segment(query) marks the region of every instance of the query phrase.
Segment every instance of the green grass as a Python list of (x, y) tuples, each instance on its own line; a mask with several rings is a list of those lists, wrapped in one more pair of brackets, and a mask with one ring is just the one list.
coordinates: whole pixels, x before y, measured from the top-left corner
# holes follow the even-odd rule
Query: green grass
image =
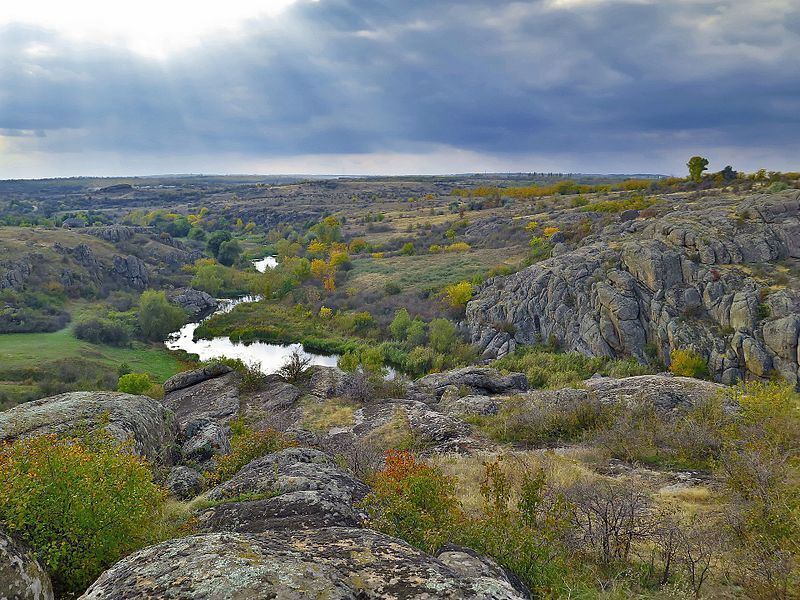
[(114, 369), (121, 363), (127, 363), (133, 371), (149, 373), (157, 382), (162, 382), (180, 370), (182, 364), (164, 348), (134, 342), (131, 348), (120, 348), (94, 344), (76, 339), (70, 326), (59, 331), (51, 333), (9, 334), (0, 335), (0, 362), (3, 370), (42, 366), (49, 362), (70, 358), (81, 358)]

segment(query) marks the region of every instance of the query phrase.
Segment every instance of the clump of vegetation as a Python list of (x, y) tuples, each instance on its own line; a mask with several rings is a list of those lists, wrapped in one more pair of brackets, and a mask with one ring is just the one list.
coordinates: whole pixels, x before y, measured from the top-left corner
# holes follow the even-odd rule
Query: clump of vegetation
[(145, 373), (127, 373), (120, 376), (117, 385), (117, 391), (137, 395), (146, 395), (158, 399), (163, 398), (164, 394), (163, 387), (158, 384), (153, 382), (149, 374)]
[(643, 365), (632, 359), (612, 359), (605, 357), (588, 357), (576, 352), (559, 352), (547, 347), (537, 346), (522, 348), (494, 362), (493, 367), (506, 371), (526, 373), (530, 387), (552, 389), (576, 386), (596, 373), (612, 377), (625, 377), (638, 375), (653, 374), (658, 371), (655, 366)]
[(0, 521), (4, 528), (28, 542), (51, 576), (57, 596), (79, 594), (105, 569), (130, 552), (155, 541), (152, 536), (152, 524), (157, 518), (165, 499), (165, 492), (154, 483), (148, 464), (104, 432), (80, 438), (61, 437), (46, 435), (18, 440), (0, 449)]
[(597, 400), (580, 398), (568, 399), (554, 403), (538, 399), (527, 399), (520, 397), (514, 397), (505, 402), (497, 414), (473, 417), (468, 420), (478, 426), (493, 439), (504, 442), (523, 442), (535, 444), (546, 444), (554, 442), (576, 442), (589, 433), (605, 425), (610, 421), (611, 411)]
[(309, 373), (309, 367), (311, 363), (311, 357), (300, 350), (295, 349), (280, 368), (277, 373), (290, 383), (298, 383), (306, 379)]
[(241, 378), (239, 385), (239, 390), (246, 393), (259, 391), (266, 384), (267, 376), (261, 369), (261, 364), (257, 362), (249, 363), (237, 358), (221, 357), (217, 357), (205, 362), (208, 364), (221, 363), (231, 368), (239, 374)]
[(77, 338), (97, 344), (105, 344), (117, 346), (123, 346), (129, 343), (131, 335), (130, 332), (123, 323), (106, 319), (94, 318), (90, 318), (75, 324), (74, 333)]
[(693, 350), (685, 349), (674, 349), (670, 355), (670, 371), (676, 375), (702, 379), (706, 379), (709, 375), (709, 370), (707, 362), (703, 356)]
[(254, 430), (242, 417), (231, 422), (231, 452), (216, 458), (216, 469), (212, 472), (206, 474), (208, 481), (213, 485), (226, 481), (232, 477), (243, 467), (256, 458), (298, 445), (293, 439), (278, 431), (272, 429)]
[(362, 506), (369, 516), (370, 527), (400, 538), (427, 552), (434, 552), (446, 542), (460, 516), (459, 504), (454, 494), (453, 481), (443, 475), (439, 469), (418, 460), (412, 453), (405, 451), (388, 451), (385, 468), (374, 474), (370, 481), (372, 491), (362, 500)]

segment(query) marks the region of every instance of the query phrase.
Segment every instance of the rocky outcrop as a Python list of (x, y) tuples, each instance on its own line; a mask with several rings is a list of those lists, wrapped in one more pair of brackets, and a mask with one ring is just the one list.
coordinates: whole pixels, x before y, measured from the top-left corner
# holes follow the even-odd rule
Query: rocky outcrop
[(168, 379), (163, 385), (165, 393), (169, 393), (192, 386), (217, 377), (231, 373), (233, 369), (222, 363), (214, 363), (202, 368), (179, 373)]
[(159, 402), (148, 397), (114, 392), (71, 392), (56, 396), (37, 400), (22, 404), (0, 413), (0, 441), (12, 441), (18, 438), (49, 433), (64, 434), (81, 427), (93, 430), (103, 428), (120, 441), (131, 441), (133, 452), (154, 461), (170, 461), (176, 434), (175, 422), (172, 414)]
[(665, 374), (616, 378), (595, 376), (583, 382), (582, 388), (567, 388), (555, 390), (535, 390), (516, 396), (521, 401), (560, 407), (574, 406), (580, 403), (596, 402), (606, 406), (620, 406), (624, 407), (647, 406), (654, 408), (661, 416), (668, 417), (681, 415), (702, 401), (712, 399), (720, 399), (728, 410), (735, 410), (735, 405), (727, 394), (728, 388), (724, 385), (692, 378), (680, 377)]
[(501, 567), (491, 559), (469, 548), (453, 544), (447, 544), (438, 550), (436, 556), (439, 560), (462, 576), (467, 577), (481, 577), (505, 582), (524, 598), (530, 598), (530, 591), (524, 583), (517, 577)]
[(107, 226), (95, 226), (85, 228), (82, 233), (94, 236), (112, 243), (116, 243), (132, 239), (138, 233), (146, 233), (151, 234), (155, 232), (154, 228), (134, 226), (112, 225)]
[(36, 260), (36, 256), (32, 255), (22, 260), (0, 262), (0, 290), (9, 288), (16, 289), (21, 289), (33, 272), (33, 266)]
[(307, 448), (290, 448), (254, 460), (243, 468), (231, 479), (210, 490), (204, 497), (217, 505), (200, 512), (197, 516), (200, 531), (237, 531), (253, 533), (274, 530), (306, 527), (359, 526), (365, 516), (354, 505), (367, 494), (367, 487), (339, 468), (330, 456), (319, 451)]
[(8, 535), (0, 527), (0, 599), (7, 600), (50, 600), (54, 598), (51, 582), (49, 576), (36, 559), (31, 549), (19, 540)]
[(165, 481), (164, 486), (175, 496), (180, 499), (187, 499), (192, 498), (201, 492), (205, 485), (205, 479), (200, 472), (192, 468), (185, 466), (175, 466), (170, 471)]
[(199, 421), (209, 421), (226, 423), (236, 416), (239, 409), (238, 374), (233, 372), (166, 394), (164, 401), (165, 405), (175, 413), (178, 424), (181, 429), (185, 428), (189, 423)]
[(643, 361), (650, 348), (668, 365), (671, 350), (689, 348), (704, 355), (715, 378), (728, 383), (744, 377), (766, 377), (774, 369), (796, 384), (800, 373), (794, 324), (800, 316), (800, 292), (787, 288), (774, 301), (763, 292), (764, 286), (748, 272), (747, 265), (767, 265), (783, 259), (800, 258), (800, 193), (793, 191), (781, 195), (760, 196), (741, 203), (736, 212), (748, 218), (737, 221), (730, 217), (728, 204), (710, 202), (688, 205), (656, 219), (612, 223), (575, 250), (568, 250), (507, 277), (495, 277), (478, 287), (474, 300), (467, 304), (466, 319), (472, 338), (487, 359), (503, 356), (521, 346), (554, 341), (564, 349), (595, 356), (633, 356)]
[(169, 301), (186, 311), (190, 318), (195, 319), (199, 319), (212, 313), (217, 308), (218, 304), (214, 298), (205, 292), (191, 288), (181, 288), (170, 291), (167, 295)]
[(478, 573), (463, 575), (455, 569), (397, 539), (367, 529), (323, 528), (253, 534), (237, 533), (207, 533), (169, 541), (142, 550), (124, 559), (103, 574), (81, 598), (85, 600), (127, 600), (168, 596), (173, 600), (257, 598), (355, 600), (379, 599), (394, 600), (414, 598), (505, 600), (524, 598), (507, 581)]
[(110, 270), (111, 277), (122, 285), (136, 289), (144, 289), (149, 283), (149, 273), (146, 264), (140, 259), (132, 255), (125, 256), (115, 255), (113, 258), (113, 263)]
[(484, 367), (466, 367), (461, 369), (440, 373), (430, 374), (415, 381), (409, 386), (407, 397), (420, 402), (435, 403), (441, 398), (446, 388), (453, 386), (466, 389), (472, 394), (483, 395), (487, 394), (512, 393), (526, 390), (528, 386), (527, 377), (521, 373), (513, 373), (505, 376), (495, 369)]

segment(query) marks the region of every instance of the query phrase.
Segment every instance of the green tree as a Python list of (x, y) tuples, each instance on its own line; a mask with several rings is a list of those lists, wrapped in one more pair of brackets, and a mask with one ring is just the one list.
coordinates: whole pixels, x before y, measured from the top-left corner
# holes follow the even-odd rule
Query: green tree
[(449, 320), (442, 318), (438, 318), (431, 321), (429, 328), (429, 339), (430, 345), (436, 352), (445, 353), (452, 349), (456, 342), (458, 337), (457, 331), (454, 325)]
[(163, 341), (169, 333), (179, 328), (185, 323), (186, 315), (182, 309), (169, 303), (163, 291), (146, 290), (140, 297), (138, 308), (138, 320), (140, 329), (145, 339), (156, 341)]
[(687, 163), (690, 180), (699, 183), (702, 179), (702, 173), (706, 170), (709, 163), (708, 159), (700, 156), (692, 156)]
[(417, 316), (410, 324), (407, 331), (406, 341), (413, 346), (421, 346), (425, 344), (426, 338), (426, 324)]
[(217, 272), (222, 268), (217, 265), (211, 264), (204, 264), (198, 267), (195, 275), (191, 282), (192, 287), (204, 291), (213, 296), (217, 296), (224, 285), (223, 277)]
[(209, 236), (207, 240), (207, 248), (210, 254), (216, 258), (219, 254), (221, 245), (225, 242), (231, 240), (232, 237), (230, 233), (226, 231), (216, 231)]
[(399, 341), (403, 341), (407, 339), (408, 330), (412, 322), (409, 312), (406, 308), (401, 308), (395, 312), (395, 316), (389, 327), (390, 332), (395, 339)]
[(149, 375), (146, 373), (129, 373), (120, 377), (118, 381), (117, 391), (137, 395), (145, 394), (153, 385)]
[(241, 247), (237, 240), (231, 239), (221, 243), (217, 256), (217, 260), (222, 264), (226, 266), (231, 266), (238, 261), (241, 253)]

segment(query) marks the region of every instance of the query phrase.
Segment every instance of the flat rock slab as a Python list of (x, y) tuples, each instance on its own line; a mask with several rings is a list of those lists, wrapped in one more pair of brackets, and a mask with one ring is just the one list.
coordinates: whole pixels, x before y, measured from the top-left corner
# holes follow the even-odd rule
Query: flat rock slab
[(85, 600), (129, 600), (145, 598), (161, 598), (170, 600), (268, 598), (287, 600), (322, 598), (333, 600), (467, 599), (508, 600), (524, 598), (507, 581), (479, 575), (464, 576), (455, 569), (399, 540), (368, 529), (326, 528), (322, 529), (249, 534), (237, 533), (209, 533), (173, 540), (144, 549), (124, 559), (103, 574), (81, 598)]

